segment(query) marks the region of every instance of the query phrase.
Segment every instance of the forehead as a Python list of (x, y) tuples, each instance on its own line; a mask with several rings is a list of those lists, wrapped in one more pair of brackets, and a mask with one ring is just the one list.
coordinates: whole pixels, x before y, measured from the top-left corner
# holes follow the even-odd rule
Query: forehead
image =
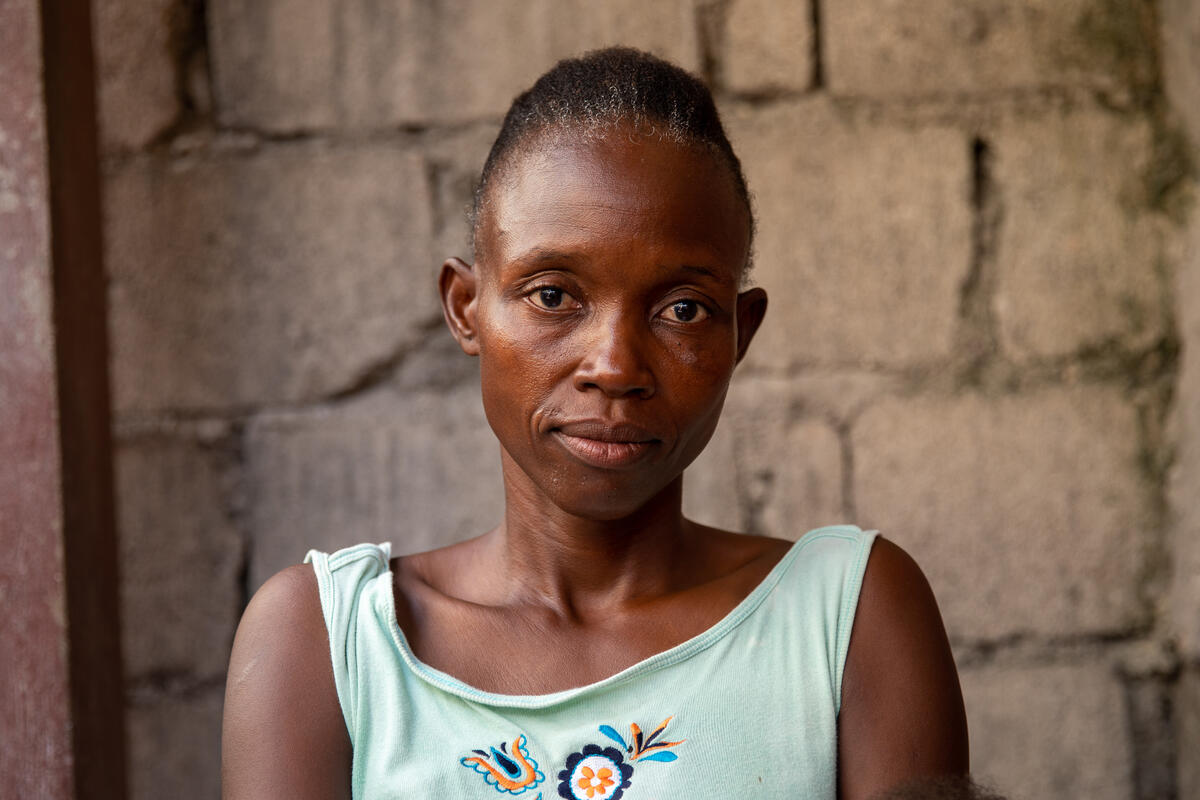
[(503, 166), (483, 205), (479, 228), (481, 260), (503, 263), (537, 250), (604, 251), (599, 255), (670, 262), (703, 261), (707, 267), (721, 267), (739, 278), (748, 257), (750, 221), (727, 167), (706, 147), (679, 142), (620, 126), (602, 134), (585, 136), (543, 136), (512, 156), (512, 160)]

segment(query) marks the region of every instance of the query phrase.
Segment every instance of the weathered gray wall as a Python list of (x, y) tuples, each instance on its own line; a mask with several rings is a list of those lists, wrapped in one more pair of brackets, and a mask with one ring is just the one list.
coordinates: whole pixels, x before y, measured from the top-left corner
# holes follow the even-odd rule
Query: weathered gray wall
[(1013, 796), (1126, 800), (1200, 796), (1200, 330), (1200, 215), (1190, 209), (1188, 126), (1200, 143), (1200, 13), (1192, 0), (805, 0), (562, 1), (96, 0), (106, 152), (108, 245), (135, 796), (216, 797), (222, 671), (237, 616), (250, 590), (309, 547), (387, 539), (410, 551), (480, 532), (495, 521), (501, 504), (495, 449), (479, 408), (474, 368), (442, 332), (433, 281), (441, 257), (466, 254), (463, 206), (507, 101), (558, 57), (618, 41), (651, 49), (705, 75), (715, 88), (761, 213), (756, 278), (773, 296), (768, 321), (732, 392), (726, 421), (690, 477), (688, 507), (707, 521), (789, 537), (839, 519), (878, 527), (913, 552), (933, 580), (961, 663), (978, 772)]

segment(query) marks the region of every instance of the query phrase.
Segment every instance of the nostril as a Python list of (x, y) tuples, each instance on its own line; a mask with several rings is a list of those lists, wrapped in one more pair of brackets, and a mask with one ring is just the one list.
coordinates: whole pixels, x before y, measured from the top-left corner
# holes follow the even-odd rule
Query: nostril
[(576, 387), (582, 390), (598, 390), (611, 397), (634, 396), (648, 397), (653, 394), (655, 384), (652, 372), (642, 360), (637, 358), (595, 358), (581, 363), (576, 373)]
[(654, 392), (653, 381), (646, 376), (625, 376), (611, 373), (603, 374), (592, 374), (586, 375), (578, 375), (576, 382), (576, 387), (583, 391), (597, 390), (611, 397), (626, 397), (630, 396), (645, 398), (651, 396)]
[(578, 387), (584, 391), (597, 390), (612, 398), (629, 397), (644, 399), (652, 396), (654, 391), (651, 386), (617, 384), (610, 381), (602, 381), (600, 382), (586, 382)]

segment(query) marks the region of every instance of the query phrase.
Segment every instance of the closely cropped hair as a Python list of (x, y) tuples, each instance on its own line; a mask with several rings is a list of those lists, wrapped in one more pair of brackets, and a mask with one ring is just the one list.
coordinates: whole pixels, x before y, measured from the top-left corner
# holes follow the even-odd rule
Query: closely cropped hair
[(630, 124), (678, 143), (707, 147), (728, 168), (736, 190), (745, 205), (753, 237), (754, 219), (750, 197), (741, 165), (725, 133), (710, 92), (703, 82), (684, 70), (650, 54), (630, 48), (614, 47), (587, 53), (580, 57), (560, 61), (513, 101), (487, 159), (475, 192), (470, 225), (473, 234), (491, 182), (506, 160), (543, 136), (556, 131), (583, 137), (599, 135), (619, 124)]

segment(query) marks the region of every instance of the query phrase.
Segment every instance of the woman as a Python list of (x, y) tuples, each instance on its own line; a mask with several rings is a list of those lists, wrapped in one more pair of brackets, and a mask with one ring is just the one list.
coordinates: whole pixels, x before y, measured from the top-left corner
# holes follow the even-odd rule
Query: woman
[(441, 267), (440, 287), (447, 324), (465, 353), (479, 358), (484, 409), (501, 446), (506, 503), (503, 521), (483, 536), (432, 552), (392, 559), (388, 548), (365, 545), (310, 559), (273, 577), (252, 600), (237, 633), (228, 677), (223, 774), (226, 798), (557, 797), (603, 800), (691, 797), (871, 797), (916, 780), (968, 772), (966, 727), (957, 676), (935, 601), (917, 565), (896, 545), (849, 525), (820, 529), (792, 542), (715, 530), (681, 515), (682, 475), (714, 431), (731, 376), (765, 315), (767, 295), (745, 285), (754, 225), (746, 183), (707, 90), (692, 76), (644, 53), (614, 48), (560, 63), (513, 103), (483, 171), (476, 202), (474, 265), (452, 258)]

